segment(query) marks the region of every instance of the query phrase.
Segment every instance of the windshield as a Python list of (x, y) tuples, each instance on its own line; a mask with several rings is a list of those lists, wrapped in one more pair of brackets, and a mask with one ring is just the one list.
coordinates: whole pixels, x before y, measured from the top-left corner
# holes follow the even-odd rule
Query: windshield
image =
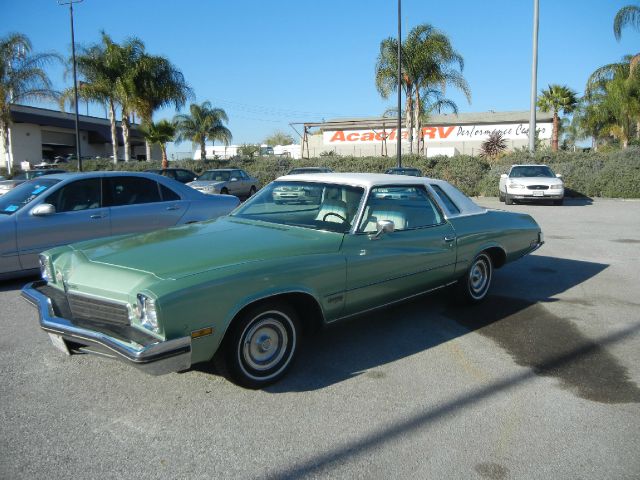
[(518, 166), (512, 168), (510, 175), (511, 178), (536, 177), (550, 177), (554, 178), (555, 175), (548, 166)]
[(51, 188), (53, 186), (61, 180), (49, 178), (44, 176), (35, 180), (29, 181), (21, 184), (6, 194), (0, 197), (0, 214), (10, 215), (16, 212)]
[(350, 230), (355, 218), (365, 190), (360, 187), (311, 182), (291, 181), (276, 181), (268, 185), (235, 211), (232, 216), (242, 218), (262, 221), (279, 224), (344, 233)]
[(304, 168), (295, 168), (288, 172), (287, 175), (301, 174), (310, 173), (327, 173), (331, 172), (331, 170), (327, 168), (315, 167), (310, 167), (306, 168), (302, 167)]
[(197, 181), (228, 181), (230, 177), (230, 171), (208, 171), (205, 172), (197, 178)]

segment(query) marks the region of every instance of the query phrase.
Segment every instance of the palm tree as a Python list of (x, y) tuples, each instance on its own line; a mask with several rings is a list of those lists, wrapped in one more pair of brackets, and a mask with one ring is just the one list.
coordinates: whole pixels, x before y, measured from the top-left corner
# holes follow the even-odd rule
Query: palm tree
[(629, 121), (635, 122), (636, 137), (640, 139), (640, 70), (634, 68), (634, 60), (639, 57), (628, 55), (620, 62), (606, 65), (597, 69), (588, 79), (585, 94), (590, 106), (589, 110), (605, 131), (620, 139), (625, 147), (628, 143), (628, 136), (632, 130), (631, 126), (626, 126)]
[[(144, 44), (137, 38), (128, 39), (121, 45), (116, 43), (103, 31), (101, 35), (101, 42), (86, 48), (82, 48), (76, 58), (77, 68), (83, 79), (78, 89), (79, 97), (87, 101), (94, 101), (107, 106), (109, 114), (113, 157), (115, 164), (118, 158), (118, 145), (116, 115), (116, 108), (120, 108), (124, 148), (124, 160), (128, 162), (130, 158), (129, 127), (129, 117), (133, 101), (130, 86), (131, 78), (134, 74), (137, 62), (144, 50)], [(60, 105), (62, 109), (67, 101), (73, 101), (73, 89), (67, 89), (60, 98)]]
[(618, 41), (621, 39), (623, 27), (630, 24), (637, 30), (640, 30), (640, 6), (629, 5), (621, 8), (617, 13), (614, 19), (614, 23), (613, 28), (615, 37)]
[[(151, 123), (153, 114), (156, 110), (173, 104), (176, 109), (180, 109), (188, 99), (193, 97), (192, 89), (186, 82), (182, 73), (164, 57), (144, 54), (137, 63), (137, 68), (130, 84), (133, 94), (132, 106), (144, 122)], [(151, 147), (147, 140), (146, 145), (146, 159), (151, 161)]]
[[(413, 146), (413, 134), (414, 126), (418, 131), (418, 149), (421, 141), (420, 124), (423, 118), (422, 107), (427, 106), (433, 111), (439, 111), (443, 108), (451, 108), (457, 113), (456, 103), (444, 98), (445, 89), (449, 86), (460, 89), (470, 101), (470, 92), (467, 83), (461, 74), (464, 64), (462, 56), (454, 50), (448, 37), (429, 24), (423, 24), (412, 28), (402, 46), (401, 84), (406, 97), (405, 108), (406, 121), (412, 152)], [(375, 82), (379, 92), (385, 99), (397, 89), (397, 40), (391, 37), (382, 41), (376, 65)]]
[(559, 125), (559, 113), (571, 113), (576, 107), (578, 103), (578, 99), (576, 93), (568, 87), (555, 84), (549, 85), (547, 90), (543, 90), (538, 98), (538, 107), (544, 112), (553, 112), (553, 122), (552, 149), (555, 153), (558, 149)]
[(46, 99), (55, 98), (56, 94), (46, 73), (44, 67), (53, 62), (62, 60), (59, 55), (52, 53), (32, 53), (32, 44), (26, 36), (18, 33), (12, 33), (0, 39), (0, 140), (9, 173), (11, 173), (12, 165), (10, 142), (10, 129), (12, 121), (10, 111), (11, 104), (36, 99)]
[(205, 146), (207, 140), (214, 141), (221, 141), (228, 145), (232, 139), (232, 135), (229, 129), (222, 124), (228, 122), (228, 118), (226, 112), (220, 108), (213, 108), (209, 101), (206, 101), (200, 105), (196, 104), (190, 104), (190, 114), (179, 114), (174, 117), (177, 129), (177, 142), (188, 140), (200, 146), (200, 157), (203, 162), (206, 158)]
[(156, 123), (151, 123), (149, 124), (143, 123), (140, 129), (146, 140), (151, 144), (159, 144), (162, 152), (162, 169), (168, 168), (168, 162), (166, 148), (166, 143), (174, 140), (176, 133), (176, 123), (163, 119)]

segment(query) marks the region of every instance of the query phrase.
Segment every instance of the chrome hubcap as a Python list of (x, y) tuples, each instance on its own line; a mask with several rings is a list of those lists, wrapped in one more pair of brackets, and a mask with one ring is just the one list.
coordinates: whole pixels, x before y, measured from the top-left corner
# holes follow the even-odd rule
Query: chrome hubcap
[(264, 318), (259, 320), (249, 328), (245, 334), (242, 346), (242, 357), (247, 366), (255, 370), (261, 371), (270, 369), (277, 365), (285, 354), (289, 342), (287, 331), (283, 324), (275, 318)]
[(485, 258), (479, 258), (472, 267), (469, 273), (469, 286), (471, 295), (476, 298), (482, 297), (485, 294), (489, 284), (490, 278), (490, 266)]

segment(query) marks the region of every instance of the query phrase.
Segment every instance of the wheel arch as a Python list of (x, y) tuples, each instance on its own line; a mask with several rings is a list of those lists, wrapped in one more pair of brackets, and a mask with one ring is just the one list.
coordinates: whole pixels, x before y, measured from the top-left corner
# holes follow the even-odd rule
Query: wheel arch
[(311, 332), (321, 327), (324, 323), (324, 314), (319, 302), (312, 294), (302, 291), (289, 291), (271, 294), (255, 299), (249, 301), (235, 311), (227, 325), (221, 341), (223, 342), (227, 332), (233, 323), (237, 321), (245, 312), (262, 304), (275, 303), (280, 302), (285, 303), (294, 309), (299, 318), (301, 327), (304, 333)]
[(492, 245), (484, 248), (477, 253), (479, 254), (484, 252), (488, 254), (490, 258), (494, 268), (499, 268), (503, 266), (506, 262), (507, 257), (506, 252), (501, 246), (497, 245)]

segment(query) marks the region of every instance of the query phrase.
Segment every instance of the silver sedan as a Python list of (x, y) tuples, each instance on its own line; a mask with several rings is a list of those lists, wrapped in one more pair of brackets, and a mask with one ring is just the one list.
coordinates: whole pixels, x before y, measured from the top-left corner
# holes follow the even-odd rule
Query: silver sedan
[(212, 219), (227, 214), (239, 204), (237, 197), (218, 195), (204, 195), (174, 180), (154, 174), (125, 172), (73, 173), (47, 175), (21, 184), (0, 198), (0, 279), (33, 274), (39, 270), (38, 254), (46, 249), (78, 241), (121, 234), (144, 232), (177, 225)]
[(253, 195), (257, 190), (259, 186), (258, 179), (247, 174), (244, 170), (235, 168), (219, 169), (206, 171), (192, 182), (187, 184), (191, 187), (203, 193), (210, 194), (217, 193), (234, 195), (240, 197), (247, 198)]

